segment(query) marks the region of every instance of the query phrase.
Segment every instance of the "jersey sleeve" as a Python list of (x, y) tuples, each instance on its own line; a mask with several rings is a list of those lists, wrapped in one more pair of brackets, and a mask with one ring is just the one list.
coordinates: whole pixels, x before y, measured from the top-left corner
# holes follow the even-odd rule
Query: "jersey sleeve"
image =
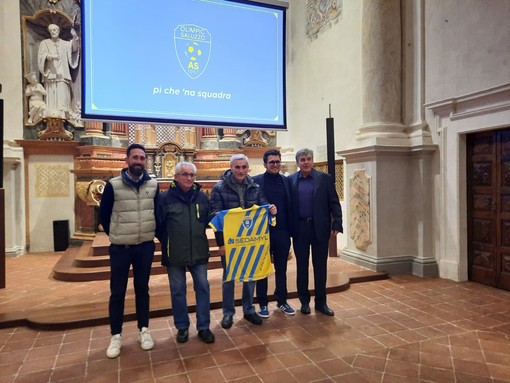
[(219, 232), (223, 231), (225, 215), (228, 213), (228, 210), (222, 210), (217, 213), (212, 219), (209, 224), (209, 225), (215, 232)]
[[(270, 204), (265, 204), (260, 206), (261, 208), (265, 208), (267, 210), (268, 220), (268, 224), (273, 227), (276, 226), (276, 216), (271, 214), (269, 211), (269, 208)], [(254, 206), (256, 206), (255, 204)]]

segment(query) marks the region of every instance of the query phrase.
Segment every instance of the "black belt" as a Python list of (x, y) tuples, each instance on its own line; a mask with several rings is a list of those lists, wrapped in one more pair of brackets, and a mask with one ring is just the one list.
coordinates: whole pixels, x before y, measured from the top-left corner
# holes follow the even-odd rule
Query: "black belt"
[(313, 218), (300, 218), (299, 220), (302, 222), (308, 223), (309, 224), (313, 222)]
[(120, 247), (127, 249), (132, 248), (143, 245), (147, 243), (148, 243), (153, 241), (148, 241), (137, 244), (112, 244), (112, 245)]

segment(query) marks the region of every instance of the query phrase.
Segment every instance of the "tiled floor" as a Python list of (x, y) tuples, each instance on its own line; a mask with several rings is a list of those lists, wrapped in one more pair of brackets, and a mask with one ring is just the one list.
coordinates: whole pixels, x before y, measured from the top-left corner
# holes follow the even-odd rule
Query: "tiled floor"
[[(108, 325), (64, 331), (40, 331), (22, 327), (0, 329), (0, 382), (176, 382), (369, 382), (420, 382), (461, 383), (510, 382), (510, 293), (470, 282), (460, 283), (438, 279), (424, 279), (413, 276), (396, 276), (386, 280), (351, 285), (349, 290), (327, 296), (329, 305), (337, 315), (331, 318), (315, 312), (307, 316), (298, 313), (292, 318), (274, 310), (262, 326), (253, 326), (242, 320), (240, 307), (232, 329), (224, 330), (220, 327), (221, 310), (212, 310), (212, 329), (216, 336), (216, 343), (208, 345), (201, 343), (192, 329), (188, 343), (178, 344), (174, 341), (175, 329), (171, 318), (152, 318), (150, 328), (157, 345), (149, 352), (139, 349), (134, 322), (126, 323), (123, 335), (124, 344), (120, 358), (109, 360), (104, 354), (110, 338)], [(28, 254), (15, 259), (7, 259), (7, 288), (0, 291), (0, 315), (27, 307), (51, 307), (84, 301), (108, 302), (108, 281), (78, 283), (60, 282), (51, 279), (51, 270), (60, 254)], [(151, 294), (168, 294), (168, 282), (164, 274), (151, 278)], [(330, 270), (341, 270), (355, 267), (331, 257)], [(298, 309), (298, 301), (294, 299), (289, 302)], [(218, 275), (211, 271), (210, 279), (216, 279)]]

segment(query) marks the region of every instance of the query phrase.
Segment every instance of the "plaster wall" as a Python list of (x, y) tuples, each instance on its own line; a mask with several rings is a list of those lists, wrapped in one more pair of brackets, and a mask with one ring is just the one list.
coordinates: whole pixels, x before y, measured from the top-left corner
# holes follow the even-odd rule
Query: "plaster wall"
[(510, 0), (449, 0), (445, 1), (425, 0), (425, 57), (426, 103), (467, 94), (480, 90), (503, 84), (510, 79), (510, 52), (508, 38), (510, 34)]
[(306, 37), (306, 1), (290, 1), (287, 23), (287, 103), (288, 133), (278, 133), (278, 145), (282, 147), (291, 147), (296, 150), (307, 146), (315, 151), (315, 161), (323, 161), (327, 159), (326, 140), (326, 119), (329, 115), (329, 107), (331, 103), (331, 115), (335, 120), (335, 151), (353, 146), (355, 139), (355, 134), (361, 123), (361, 1), (344, 0), (342, 14), (337, 22), (319, 33), (318, 38), (311, 40)]
[(19, 1), (0, 1), (0, 58), (0, 84), (2, 84), (2, 91), (0, 94), (0, 98), (4, 99), (4, 140), (13, 140), (23, 137), (23, 86), (21, 41)]
[[(69, 227), (71, 231), (75, 227), (74, 216), (74, 201), (75, 197), (74, 184), (74, 174), (69, 170), (72, 170), (73, 158), (71, 155), (65, 155), (59, 156), (51, 155), (31, 155), (29, 158), (29, 174), (28, 178), (29, 198), (29, 218), (30, 252), (34, 252), (53, 251), (54, 247), (53, 236), (53, 221), (60, 220), (69, 220)], [(40, 174), (54, 176), (53, 180), (44, 179)], [(54, 173), (53, 169), (61, 169), (64, 168), (70, 171)], [(53, 194), (60, 194), (57, 196), (47, 196)], [(66, 193), (59, 193), (65, 189)], [(62, 174), (65, 174), (66, 180)]]

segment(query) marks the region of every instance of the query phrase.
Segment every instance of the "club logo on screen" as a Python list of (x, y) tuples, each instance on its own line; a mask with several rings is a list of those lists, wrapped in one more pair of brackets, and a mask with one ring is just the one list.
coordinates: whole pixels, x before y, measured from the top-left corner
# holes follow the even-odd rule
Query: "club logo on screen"
[(205, 28), (192, 24), (185, 24), (179, 25), (174, 29), (174, 44), (177, 57), (180, 65), (182, 69), (190, 78), (195, 79), (202, 75), (206, 69), (209, 61), (211, 50), (211, 34)]

